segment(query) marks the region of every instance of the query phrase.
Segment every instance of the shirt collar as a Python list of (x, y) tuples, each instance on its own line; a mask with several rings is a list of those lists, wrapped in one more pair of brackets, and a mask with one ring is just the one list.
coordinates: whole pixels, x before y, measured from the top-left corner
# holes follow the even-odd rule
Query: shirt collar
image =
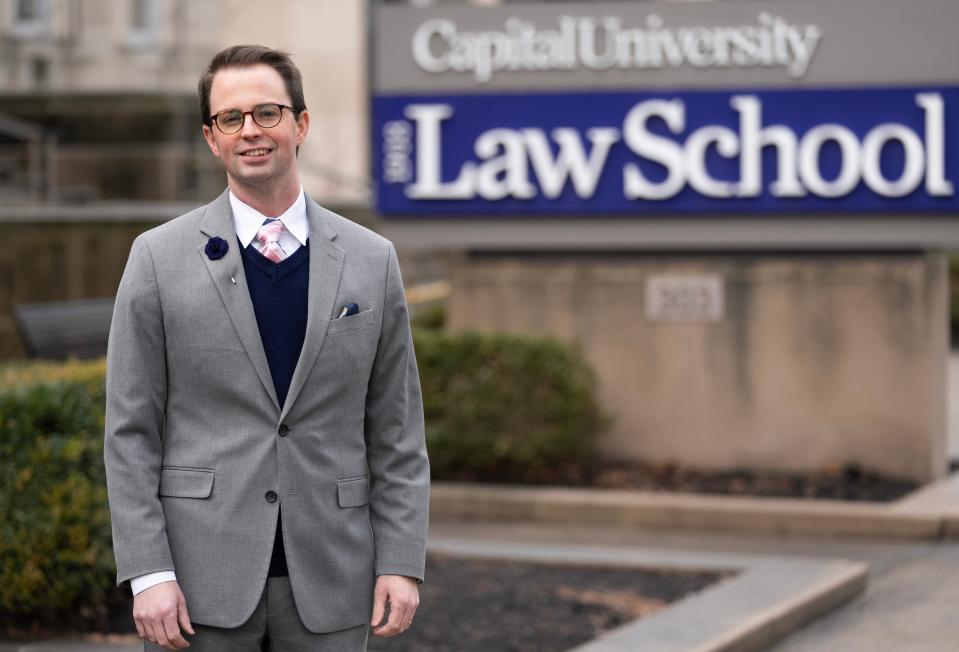
[[(243, 247), (247, 247), (253, 240), (257, 232), (268, 217), (264, 215), (239, 199), (229, 190), (229, 200), (231, 205), (236, 233)], [(284, 212), (276, 217), (282, 220), (285, 228), (302, 245), (306, 244), (309, 233), (309, 228), (306, 213), (305, 195), (302, 186), (300, 186), (299, 194), (291, 206)]]

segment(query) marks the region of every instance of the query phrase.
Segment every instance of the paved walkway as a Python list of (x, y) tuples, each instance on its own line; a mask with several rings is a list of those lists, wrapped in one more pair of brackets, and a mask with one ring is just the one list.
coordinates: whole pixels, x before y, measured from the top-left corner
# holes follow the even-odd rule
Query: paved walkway
[(872, 652), (884, 650), (910, 652), (945, 652), (959, 649), (959, 544), (937, 546), (906, 562), (875, 574), (865, 594), (845, 607), (826, 616), (771, 648), (768, 652), (822, 652), (826, 650), (841, 650), (845, 652)]

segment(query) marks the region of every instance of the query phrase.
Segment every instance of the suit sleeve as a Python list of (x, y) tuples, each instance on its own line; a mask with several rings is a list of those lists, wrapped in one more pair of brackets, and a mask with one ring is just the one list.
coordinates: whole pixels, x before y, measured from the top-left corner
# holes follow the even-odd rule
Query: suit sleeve
[(404, 291), (394, 247), (389, 246), (382, 328), (368, 386), (365, 416), (365, 433), (371, 481), (370, 509), (376, 556), (376, 575), (392, 574), (409, 576), (422, 581), (424, 576), (429, 494), (429, 465), (426, 450), (422, 398)]
[(174, 570), (158, 490), (162, 457), (162, 439), (167, 391), (167, 375), (164, 330), (158, 284), (152, 256), (142, 235), (135, 240), (117, 292), (108, 343), (104, 453), (118, 585), (132, 578), (154, 572)]

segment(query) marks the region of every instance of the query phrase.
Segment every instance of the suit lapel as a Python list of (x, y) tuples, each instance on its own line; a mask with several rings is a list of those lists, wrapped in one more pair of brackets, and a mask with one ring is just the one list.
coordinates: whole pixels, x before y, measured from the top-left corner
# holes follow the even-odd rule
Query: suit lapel
[(323, 209), (307, 196), (306, 205), (309, 228), (309, 247), (308, 315), (305, 337), (280, 418), (280, 422), (285, 418), (302, 389), (326, 338), (327, 329), (333, 310), (344, 262), (344, 252), (334, 241), (337, 235)]
[(227, 190), (221, 196), (208, 205), (201, 222), (201, 231), (208, 237), (218, 236), (226, 241), (229, 247), (225, 256), (217, 260), (211, 260), (204, 251), (207, 241), (206, 237), (199, 246), (198, 250), (229, 315), (235, 330), (260, 380), (279, 412), (279, 405), (254, 313), (246, 279)]

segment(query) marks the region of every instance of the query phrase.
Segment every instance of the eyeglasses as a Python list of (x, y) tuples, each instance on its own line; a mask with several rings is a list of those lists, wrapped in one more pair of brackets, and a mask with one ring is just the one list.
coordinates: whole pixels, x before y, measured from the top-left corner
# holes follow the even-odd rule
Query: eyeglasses
[(273, 128), (282, 120), (282, 110), (286, 109), (295, 114), (299, 112), (292, 107), (273, 103), (256, 105), (251, 111), (241, 111), (237, 109), (229, 109), (221, 111), (210, 117), (220, 131), (225, 135), (234, 134), (242, 129), (247, 114), (251, 115), (254, 122), (262, 128)]

